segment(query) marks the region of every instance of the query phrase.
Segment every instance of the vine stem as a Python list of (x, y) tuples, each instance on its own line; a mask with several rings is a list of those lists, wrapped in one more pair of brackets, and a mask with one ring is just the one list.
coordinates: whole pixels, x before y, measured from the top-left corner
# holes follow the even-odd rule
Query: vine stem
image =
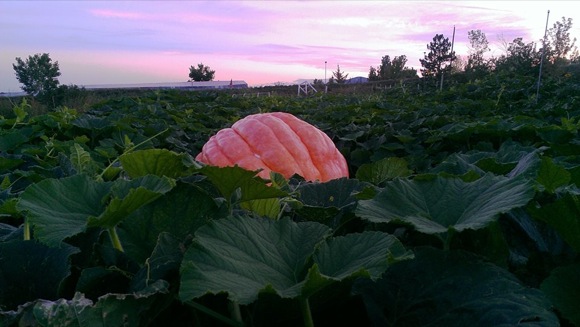
[(300, 301), (300, 307), (302, 314), (304, 322), (304, 326), (307, 327), (314, 327), (314, 324), (310, 307), (309, 303), (308, 298), (304, 297), (304, 298), (301, 297), (299, 301)]
[(118, 235), (116, 230), (115, 227), (110, 227), (112, 228), (108, 228), (108, 231), (113, 247), (118, 250), (122, 252), (124, 252), (124, 250)]
[(243, 320), (242, 318), (240, 306), (238, 302), (236, 301), (230, 301), (230, 313), (232, 317), (232, 319), (239, 323), (243, 326)]
[(27, 241), (31, 239), (30, 226), (30, 225), (27, 218), (24, 218), (24, 231), (23, 229), (24, 236), (24, 240)]

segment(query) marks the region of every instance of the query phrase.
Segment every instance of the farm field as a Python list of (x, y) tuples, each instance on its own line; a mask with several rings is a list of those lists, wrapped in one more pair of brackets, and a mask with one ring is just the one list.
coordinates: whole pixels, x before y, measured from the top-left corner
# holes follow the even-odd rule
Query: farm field
[[(242, 96), (220, 91), (154, 91), (108, 98), (81, 112), (67, 106), (32, 116), (26, 102), (17, 103), (0, 118), (0, 326), (464, 326), (580, 326), (580, 163), (580, 84), (572, 76), (547, 81), (536, 103), (534, 79), (486, 80), (451, 85), (441, 92), (403, 84), (372, 92), (341, 92), (308, 96)], [(208, 167), (193, 160), (210, 136), (249, 114), (286, 111), (326, 132), (347, 160), (350, 177), (322, 183), (304, 181), (299, 175), (288, 179), (274, 173), (268, 181), (238, 167)]]

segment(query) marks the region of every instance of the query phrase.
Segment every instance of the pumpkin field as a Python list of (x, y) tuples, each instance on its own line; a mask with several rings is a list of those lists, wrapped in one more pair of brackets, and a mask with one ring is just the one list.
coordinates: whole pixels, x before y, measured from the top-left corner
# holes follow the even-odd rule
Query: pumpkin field
[[(107, 99), (82, 112), (64, 106), (38, 115), (29, 114), (27, 101), (22, 99), (0, 117), (0, 326), (527, 326), (580, 326), (580, 84), (577, 77), (567, 76), (546, 81), (537, 100), (534, 79), (485, 80), (447, 85), (444, 90), (402, 83), (369, 92), (333, 92), (300, 97), (293, 95), (252, 96), (224, 91), (150, 91)], [(275, 171), (265, 176), (238, 166), (218, 167), (195, 160), (210, 137), (251, 114), (286, 112), (324, 132), (347, 162), (348, 177), (312, 182), (299, 175), (285, 176)], [(257, 131), (255, 136), (274, 149), (292, 146), (295, 141), (281, 142)]]

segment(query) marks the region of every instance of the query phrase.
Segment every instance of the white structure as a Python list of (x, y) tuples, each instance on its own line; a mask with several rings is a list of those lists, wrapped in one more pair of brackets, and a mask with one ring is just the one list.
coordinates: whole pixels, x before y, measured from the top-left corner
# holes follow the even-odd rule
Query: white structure
[(304, 81), (298, 85), (298, 95), (299, 97), (302, 91), (305, 95), (307, 95), (311, 92), (312, 93), (316, 93), (317, 91), (311, 83), (307, 81)]
[(83, 87), (88, 90), (101, 89), (181, 89), (185, 90), (204, 89), (210, 89), (247, 88), (248, 84), (244, 81), (236, 80), (232, 80), (228, 81), (213, 81), (195, 82), (196, 81), (185, 82), (152, 83), (120, 84), (112, 84), (90, 85), (80, 85), (78, 86)]

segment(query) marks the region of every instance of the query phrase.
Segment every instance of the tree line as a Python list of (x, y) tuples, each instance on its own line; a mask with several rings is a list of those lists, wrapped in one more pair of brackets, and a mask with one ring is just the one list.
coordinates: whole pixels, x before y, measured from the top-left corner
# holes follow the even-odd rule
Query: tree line
[[(420, 72), (423, 79), (439, 81), (443, 75), (450, 74), (462, 75), (468, 80), (479, 79), (492, 72), (500, 72), (504, 74), (526, 74), (537, 73), (537, 67), (543, 62), (547, 73), (556, 74), (562, 73), (562, 68), (574, 64), (580, 64), (580, 55), (575, 43), (577, 38), (571, 38), (572, 18), (562, 17), (562, 21), (557, 21), (547, 32), (539, 48), (536, 42), (525, 43), (521, 37), (517, 38), (510, 42), (502, 42), (504, 53), (497, 57), (486, 58), (486, 54), (490, 51), (489, 42), (484, 32), (480, 30), (468, 31), (469, 49), (466, 59), (457, 57), (451, 41), (442, 34), (436, 34), (427, 46), (428, 51), (420, 61), (421, 67)], [(54, 108), (61, 104), (65, 97), (83, 90), (76, 86), (59, 85), (60, 72), (58, 62), (52, 62), (48, 53), (31, 55), (24, 60), (18, 56), (13, 67), (17, 79), (22, 85), (22, 90), (36, 98), (40, 103)], [(414, 78), (419, 78), (417, 70), (407, 67), (407, 55), (393, 56), (385, 55), (378, 66), (369, 68), (368, 81), (375, 81)], [(189, 81), (212, 81), (216, 72), (209, 67), (200, 62), (197, 66), (189, 66)], [(337, 64), (337, 70), (333, 71), (328, 83), (346, 83), (348, 76)], [(315, 84), (323, 82), (315, 79)]]

